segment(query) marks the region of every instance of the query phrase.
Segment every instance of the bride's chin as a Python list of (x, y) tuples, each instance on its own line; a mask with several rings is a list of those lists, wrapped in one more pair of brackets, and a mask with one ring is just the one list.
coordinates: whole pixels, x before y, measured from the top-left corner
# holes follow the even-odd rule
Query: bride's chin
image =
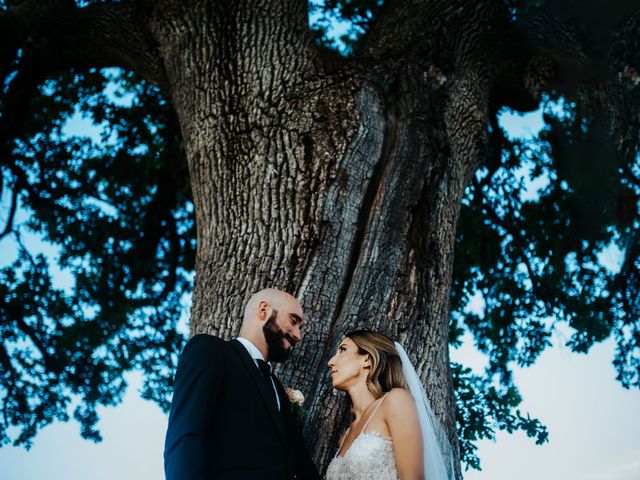
[(333, 387), (334, 389), (342, 392), (346, 392), (348, 391), (348, 387), (346, 385), (342, 384), (336, 384), (338, 385), (333, 385)]

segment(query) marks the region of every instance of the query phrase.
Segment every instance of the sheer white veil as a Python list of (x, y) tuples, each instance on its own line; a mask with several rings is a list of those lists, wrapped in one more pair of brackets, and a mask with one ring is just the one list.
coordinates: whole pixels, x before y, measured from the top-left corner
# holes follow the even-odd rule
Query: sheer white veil
[(415, 400), (423, 439), (425, 476), (425, 480), (454, 480), (453, 452), (446, 435), (432, 411), (424, 389), (416, 372), (406, 352), (399, 343), (395, 341), (395, 346), (401, 359), (404, 378), (408, 388)]

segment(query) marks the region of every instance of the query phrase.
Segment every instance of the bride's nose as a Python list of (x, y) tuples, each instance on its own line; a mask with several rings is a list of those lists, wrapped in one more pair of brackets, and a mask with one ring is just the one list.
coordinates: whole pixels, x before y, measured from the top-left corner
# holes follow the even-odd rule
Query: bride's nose
[(333, 363), (334, 357), (331, 357), (327, 363), (327, 365), (330, 369), (331, 368), (333, 367)]

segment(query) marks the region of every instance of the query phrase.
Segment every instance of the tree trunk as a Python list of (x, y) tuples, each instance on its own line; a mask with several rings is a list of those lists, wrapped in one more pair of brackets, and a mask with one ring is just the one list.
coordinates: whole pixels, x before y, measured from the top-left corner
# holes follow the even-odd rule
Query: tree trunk
[(279, 372), (284, 382), (304, 391), (310, 412), (305, 429), (317, 462), (325, 469), (348, 417), (342, 395), (332, 395), (326, 364), (345, 332), (360, 326), (381, 331), (404, 344), (423, 380), (431, 402), (456, 452), (455, 408), (449, 364), (448, 345), (449, 300), (455, 232), (463, 192), (483, 144), (488, 89), (472, 70), (448, 80), (434, 67), (417, 61), (407, 62), (365, 60), (338, 65), (314, 52), (306, 24), (306, 8), (303, 2), (284, 2), (264, 8), (257, 2), (231, 2), (227, 5), (178, 6), (168, 2), (154, 22), (154, 35), (160, 44), (173, 103), (178, 113), (188, 158), (196, 211), (198, 247), (190, 333), (209, 333), (228, 338), (238, 335), (243, 305), (252, 293), (267, 286), (282, 288), (301, 298), (305, 311), (304, 339), (293, 358)]
[[(338, 435), (348, 420), (342, 396), (332, 394), (325, 364), (346, 332), (359, 326), (379, 330), (404, 344), (423, 381), (434, 410), (457, 453), (455, 409), (448, 355), (448, 323), (454, 240), (464, 189), (485, 154), (490, 97), (492, 120), (503, 105), (524, 111), (536, 108), (543, 90), (579, 92), (587, 85), (595, 103), (606, 103), (616, 144), (631, 157), (637, 149), (637, 111), (639, 14), (633, 2), (615, 0), (606, 6), (617, 13), (600, 19), (594, 6), (575, 1), (543, 2), (546, 10), (528, 15), (524, 4), (509, 12), (504, 0), (386, 0), (360, 46), (357, 59), (335, 58), (314, 47), (308, 25), (307, 0), (155, 0), (89, 2), (83, 8), (68, 0), (25, 0), (0, 11), (0, 75), (5, 81), (0, 122), (0, 151), (11, 158), (7, 145), (24, 129), (32, 93), (50, 74), (116, 65), (135, 72), (161, 89), (177, 112), (189, 166), (197, 225), (196, 278), (191, 316), (191, 334), (206, 332), (228, 338), (238, 334), (243, 306), (253, 292), (271, 285), (298, 295), (306, 311), (305, 336), (292, 360), (279, 368), (282, 379), (305, 392), (310, 413), (305, 427), (319, 464), (324, 468), (336, 448)], [(18, 62), (15, 79), (5, 78)]]

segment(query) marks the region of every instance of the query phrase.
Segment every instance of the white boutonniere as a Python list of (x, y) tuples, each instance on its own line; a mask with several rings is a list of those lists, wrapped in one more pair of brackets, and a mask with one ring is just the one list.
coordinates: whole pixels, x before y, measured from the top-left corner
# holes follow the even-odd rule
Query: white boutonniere
[(301, 391), (294, 389), (290, 388), (286, 388), (286, 392), (291, 404), (292, 412), (297, 414), (301, 417), (306, 416), (307, 412), (304, 406), (304, 402), (305, 398)]

